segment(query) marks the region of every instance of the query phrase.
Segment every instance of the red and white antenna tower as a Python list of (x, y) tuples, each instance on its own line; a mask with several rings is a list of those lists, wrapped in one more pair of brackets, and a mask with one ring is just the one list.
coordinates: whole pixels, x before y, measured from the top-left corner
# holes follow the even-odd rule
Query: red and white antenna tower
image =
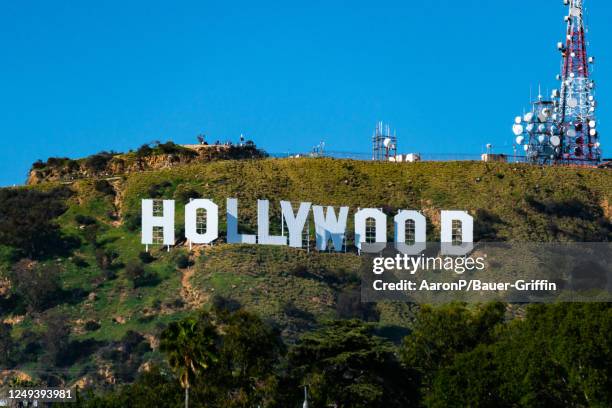
[(563, 70), (559, 78), (562, 83), (558, 106), (559, 124), (562, 133), (561, 144), (561, 160), (566, 161), (590, 163), (601, 161), (601, 151), (595, 115), (596, 102), (593, 93), (596, 84), (590, 77), (590, 64), (594, 64), (594, 58), (587, 55), (587, 44), (585, 36), (584, 11), (584, 0), (564, 0), (564, 4), (569, 5), (569, 12), (565, 19), (567, 23), (566, 40), (557, 45), (563, 56)]
[(557, 46), (563, 55), (562, 73), (556, 76), (561, 83), (561, 90), (553, 90), (550, 99), (544, 99), (540, 93), (537, 101), (532, 103), (532, 110), (523, 116), (517, 116), (513, 128), (517, 144), (524, 149), (526, 160), (533, 163), (546, 164), (563, 163), (592, 165), (601, 161), (601, 148), (595, 115), (596, 103), (593, 93), (596, 84), (590, 77), (590, 67), (594, 62), (594, 58), (587, 55), (584, 18), (584, 0), (564, 0), (564, 4), (569, 6), (569, 12), (565, 19), (567, 26), (565, 42), (559, 42)]

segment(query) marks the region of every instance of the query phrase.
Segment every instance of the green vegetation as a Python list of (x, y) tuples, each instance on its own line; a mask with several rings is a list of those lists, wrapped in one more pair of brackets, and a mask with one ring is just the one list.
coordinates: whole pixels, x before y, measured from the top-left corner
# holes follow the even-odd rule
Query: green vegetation
[[(313, 406), (399, 406), (568, 406), (610, 406), (610, 312), (608, 305), (566, 305), (531, 307), (523, 320), (524, 307), (506, 308), (500, 305), (429, 307), (398, 303), (361, 304), (360, 298), (360, 258), (353, 252), (335, 254), (276, 247), (225, 245), (225, 219), (221, 215), (220, 240), (213, 246), (188, 248), (183, 239), (169, 252), (157, 246), (146, 252), (140, 242), (140, 199), (157, 197), (177, 199), (177, 235), (180, 239), (185, 205), (193, 197), (212, 198), (224, 213), (226, 197), (240, 198), (240, 230), (249, 233), (256, 231), (256, 199), (271, 199), (271, 232), (280, 234), (280, 200), (357, 208), (380, 207), (391, 217), (399, 209), (420, 209), (428, 219), (428, 239), (439, 240), (439, 210), (466, 209), (476, 217), (476, 239), (495, 241), (609, 241), (612, 237), (612, 173), (608, 170), (548, 167), (494, 163), (376, 163), (326, 159), (266, 159), (218, 161), (124, 174), (118, 180), (80, 179), (66, 185), (45, 183), (23, 188), (0, 189), (0, 370), (12, 369), (31, 377), (32, 383), (79, 385), (93, 389), (84, 406), (182, 406), (181, 369), (172, 356), (184, 349), (170, 333), (182, 323), (208, 321), (218, 338), (208, 346), (218, 358), (205, 369), (190, 370), (190, 399), (193, 406), (296, 406), (302, 397), (301, 385), (309, 384)], [(90, 164), (96, 167), (105, 157), (97, 157)], [(168, 346), (159, 348), (165, 332)]]
[[(425, 308), (417, 315), (415, 328), (399, 348), (377, 335), (373, 326), (357, 320), (333, 321), (303, 336), (285, 354), (278, 335), (255, 316), (244, 311), (207, 313), (171, 325), (162, 335), (169, 348), (170, 365), (178, 369), (180, 381), (175, 377), (163, 374), (163, 369), (155, 367), (141, 375), (134, 384), (118, 388), (110, 393), (86, 396), (79, 406), (88, 407), (153, 406), (180, 407), (180, 384), (184, 387), (187, 380), (192, 384), (191, 406), (224, 407), (297, 407), (302, 399), (301, 388), (308, 386), (310, 405), (346, 407), (466, 407), (610, 406), (612, 376), (609, 331), (612, 327), (612, 307), (607, 304), (530, 306), (524, 320), (503, 322), (504, 305), (490, 304), (471, 310), (460, 304), (452, 304), (437, 309)], [(204, 370), (188, 370), (197, 364), (181, 365), (192, 360), (209, 362)]]

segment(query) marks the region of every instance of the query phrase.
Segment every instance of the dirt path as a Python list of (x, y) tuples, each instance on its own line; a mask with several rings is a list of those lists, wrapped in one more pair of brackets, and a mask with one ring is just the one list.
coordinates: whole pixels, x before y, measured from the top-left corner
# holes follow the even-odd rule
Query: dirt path
[[(181, 283), (181, 290), (180, 292), (181, 296), (190, 309), (198, 309), (208, 301), (208, 295), (199, 291), (192, 286), (190, 281), (196, 270), (192, 265), (187, 268), (181, 270), (182, 274)], [(195, 259), (198, 258), (203, 248), (195, 248), (190, 254), (190, 260), (193, 265)]]

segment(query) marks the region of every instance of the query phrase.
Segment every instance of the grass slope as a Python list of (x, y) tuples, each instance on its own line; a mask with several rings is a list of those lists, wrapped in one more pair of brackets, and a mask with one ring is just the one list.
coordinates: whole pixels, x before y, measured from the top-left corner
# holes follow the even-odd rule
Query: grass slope
[[(421, 209), (428, 218), (428, 239), (439, 240), (438, 219), (440, 209), (465, 209), (475, 216), (477, 239), (496, 241), (608, 241), (611, 237), (612, 170), (465, 162), (396, 164), (323, 159), (267, 159), (243, 161), (222, 161), (130, 174), (115, 183), (115, 195), (92, 180), (80, 180), (70, 185), (75, 194), (68, 200), (68, 211), (57, 220), (64, 235), (78, 239), (80, 244), (71, 256), (40, 261), (60, 266), (64, 292), (72, 293), (70, 298), (40, 313), (19, 313), (14, 310), (0, 310), (0, 320), (13, 320), (13, 337), (19, 338), (26, 333), (44, 333), (46, 316), (60, 311), (68, 316), (72, 326), (71, 338), (77, 341), (94, 341), (101, 347), (114, 348), (130, 329), (151, 337), (150, 344), (164, 325), (189, 313), (195, 306), (184, 293), (184, 270), (177, 268), (177, 259), (189, 251), (184, 245), (167, 252), (160, 248), (152, 249), (154, 260), (144, 267), (156, 280), (136, 288), (126, 275), (126, 265), (137, 260), (142, 248), (139, 233), (140, 199), (153, 197), (177, 199), (177, 231), (183, 226), (183, 204), (195, 196), (213, 199), (220, 207), (221, 236), (225, 232), (225, 198), (240, 198), (240, 225), (245, 232), (256, 231), (256, 199), (271, 199), (272, 232), (280, 232), (280, 200), (350, 207), (349, 232), (352, 228), (351, 216), (357, 208), (378, 207), (393, 216), (398, 209)], [(193, 263), (188, 283), (208, 308), (215, 295), (230, 298), (278, 325), (289, 340), (326, 319), (348, 315), (376, 321), (391, 333), (410, 326), (411, 306), (394, 304), (361, 305), (358, 298), (359, 280), (355, 274), (361, 260), (354, 253), (336, 254), (309, 252), (287, 248), (225, 245), (222, 238), (219, 243), (190, 254)], [(64, 379), (70, 381), (85, 376), (95, 376), (99, 369), (114, 364), (107, 355), (94, 348), (74, 360)], [(0, 246), (0, 276), (9, 274), (11, 249)], [(35, 375), (45, 365), (35, 359), (18, 367)], [(101, 268), (99, 260), (102, 251), (117, 256), (107, 268)], [(95, 228), (82, 225), (82, 216), (95, 219)], [(87, 330), (85, 326), (88, 321), (95, 321), (100, 327)], [(42, 184), (31, 188), (50, 189), (54, 184)], [(144, 355), (154, 359), (155, 352)]]

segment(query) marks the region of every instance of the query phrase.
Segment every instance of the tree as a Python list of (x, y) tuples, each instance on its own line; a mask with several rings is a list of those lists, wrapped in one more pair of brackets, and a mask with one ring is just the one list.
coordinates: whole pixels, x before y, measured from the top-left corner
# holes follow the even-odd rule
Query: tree
[(170, 324), (167, 329), (162, 332), (160, 340), (160, 350), (166, 355), (169, 364), (175, 372), (185, 393), (185, 408), (188, 408), (189, 400), (189, 389), (198, 373), (209, 369), (218, 359), (218, 333), (209, 314), (203, 313), (199, 318), (191, 317)]
[(39, 258), (57, 254), (63, 254), (74, 243), (62, 236), (58, 226), (54, 222), (55, 218), (64, 213), (67, 209), (65, 201), (72, 193), (66, 188), (58, 188), (47, 192), (22, 189), (0, 189), (0, 245), (6, 245), (19, 249), (24, 256), (35, 258)]
[(299, 385), (309, 385), (313, 406), (328, 406), (333, 404), (337, 407), (407, 407), (416, 405), (418, 400), (416, 376), (415, 372), (403, 368), (394, 353), (391, 345), (381, 338), (374, 335), (371, 327), (358, 320), (332, 322), (321, 329), (304, 335), (296, 346), (290, 350), (288, 363), (292, 379), (291, 388), (299, 392)]
[(46, 364), (50, 366), (63, 366), (70, 348), (70, 342), (69, 337), (71, 332), (69, 323), (69, 319), (64, 313), (51, 313), (46, 320), (46, 330), (42, 337), (42, 346), (46, 353), (44, 358)]
[(278, 332), (265, 323), (255, 315), (243, 310), (232, 312), (217, 309), (216, 313), (220, 330), (222, 334), (219, 345), (219, 358), (218, 363), (204, 375), (198, 378), (197, 388), (200, 401), (205, 401), (212, 406), (228, 408), (270, 406), (276, 402), (278, 379), (276, 373), (284, 348)]
[(0, 367), (10, 366), (12, 362), (11, 359), (13, 351), (15, 347), (15, 343), (12, 338), (11, 332), (12, 330), (12, 326), (8, 324), (2, 323), (0, 320)]
[(451, 304), (436, 308), (423, 306), (418, 313), (412, 333), (404, 339), (400, 352), (403, 363), (420, 371), (427, 384), (439, 368), (452, 362), (457, 354), (474, 349), (478, 344), (492, 341), (493, 332), (496, 326), (503, 322), (505, 309), (502, 303), (492, 303), (471, 310), (462, 304)]
[(612, 342), (609, 334), (612, 330), (612, 307), (608, 304), (561, 304), (529, 306), (525, 320), (516, 320), (498, 327), (492, 342), (482, 343), (473, 349), (458, 353), (449, 363), (436, 371), (424, 401), (426, 406), (432, 407), (453, 406), (493, 406), (506, 407), (523, 406), (546, 407), (585, 406), (612, 406), (612, 367), (610, 363), (612, 356)]
[(28, 259), (23, 259), (14, 265), (11, 272), (11, 281), (13, 285), (14, 291), (24, 302), (30, 311), (41, 311), (50, 306), (53, 301), (57, 299), (58, 295), (61, 290), (60, 271), (58, 266), (53, 264), (47, 265), (39, 264)]

